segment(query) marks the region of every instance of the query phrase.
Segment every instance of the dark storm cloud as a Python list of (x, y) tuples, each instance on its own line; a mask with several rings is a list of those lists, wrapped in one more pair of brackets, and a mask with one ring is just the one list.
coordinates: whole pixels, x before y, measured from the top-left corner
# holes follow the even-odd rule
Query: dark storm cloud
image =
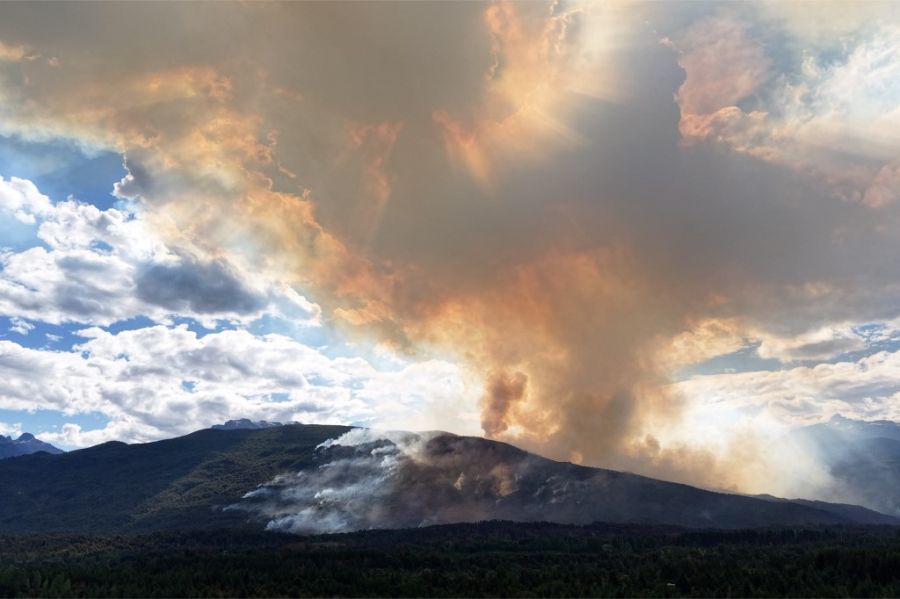
[(268, 304), (266, 299), (247, 287), (223, 261), (217, 260), (204, 263), (192, 257), (182, 256), (177, 264), (153, 264), (140, 269), (135, 279), (137, 296), (143, 301), (160, 306), (175, 313), (189, 312), (201, 314), (230, 312), (244, 314), (260, 310)]

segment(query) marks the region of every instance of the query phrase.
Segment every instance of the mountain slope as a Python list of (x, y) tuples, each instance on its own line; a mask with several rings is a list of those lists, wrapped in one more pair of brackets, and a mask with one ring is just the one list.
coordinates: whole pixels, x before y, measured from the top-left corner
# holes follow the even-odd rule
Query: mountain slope
[(63, 451), (48, 443), (43, 442), (29, 433), (24, 433), (16, 439), (0, 435), (0, 459), (32, 454), (39, 452), (45, 452), (51, 454), (61, 454)]
[(358, 429), (317, 452), (320, 468), (277, 477), (237, 504), (237, 508), (266, 518), (268, 528), (307, 533), (387, 527), (396, 528), (455, 522), (501, 519), (586, 524), (597, 521), (653, 523), (693, 527), (722, 527), (729, 528), (816, 523), (881, 523), (897, 521), (864, 508), (815, 502), (771, 501), (713, 492), (630, 474), (551, 461), (503, 443), (472, 437), (461, 437), (444, 433), (391, 433), (385, 436)]
[(38, 454), (0, 462), (0, 532), (29, 531), (108, 532), (228, 526), (308, 531), (309, 515), (333, 530), (374, 527), (417, 526), (430, 523), (490, 519), (584, 523), (596, 521), (637, 522), (724, 528), (817, 523), (895, 523), (894, 519), (866, 510), (851, 511), (824, 503), (809, 505), (716, 493), (634, 475), (550, 461), (502, 443), (441, 433), (402, 434), (391, 439), (357, 434), (363, 430), (337, 426), (289, 425), (256, 430), (203, 430), (184, 437), (141, 445), (110, 443), (61, 455)]
[(870, 507), (900, 517), (900, 425), (890, 421), (862, 421), (849, 419), (836, 415), (830, 421), (797, 429), (789, 435), (787, 441), (800, 447), (818, 457), (831, 475), (831, 496)]
[(261, 430), (202, 430), (186, 436), (152, 443), (131, 445), (113, 442), (60, 455), (37, 454), (0, 462), (0, 531), (43, 531), (110, 532), (244, 524), (246, 516), (222, 511), (214, 507), (235, 499), (278, 473), (310, 466), (315, 445), (348, 431), (346, 426), (309, 426), (274, 427)]

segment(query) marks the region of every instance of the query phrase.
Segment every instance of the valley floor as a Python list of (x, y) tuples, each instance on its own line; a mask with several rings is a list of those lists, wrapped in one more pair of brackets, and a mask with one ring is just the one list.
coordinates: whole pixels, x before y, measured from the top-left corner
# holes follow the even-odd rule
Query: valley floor
[(584, 527), (534, 523), (487, 522), (391, 531), (374, 531), (307, 537), (270, 533), (230, 531), (172, 532), (136, 536), (0, 535), (0, 596), (88, 597), (280, 596), (652, 596), (900, 596), (900, 529), (883, 527), (834, 527), (732, 531), (690, 531), (676, 528), (597, 524)]

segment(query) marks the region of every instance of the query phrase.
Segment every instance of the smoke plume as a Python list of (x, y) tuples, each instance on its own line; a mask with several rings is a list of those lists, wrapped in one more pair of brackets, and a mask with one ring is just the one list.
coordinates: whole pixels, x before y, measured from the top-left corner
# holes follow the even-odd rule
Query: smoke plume
[[(479, 413), (483, 432), (563, 460), (631, 469), (708, 486), (760, 491), (771, 485), (763, 434), (740, 430), (729, 440), (709, 439), (686, 425), (690, 403), (672, 383), (679, 369), (766, 337), (792, 338), (831, 323), (885, 321), (898, 317), (900, 264), (897, 260), (896, 139), (896, 96), (873, 97), (841, 121), (847, 82), (874, 81), (882, 71), (867, 56), (897, 56), (885, 29), (837, 65), (765, 56), (780, 37), (763, 35), (773, 26), (793, 36), (798, 24), (784, 14), (760, 26), (738, 6), (723, 6), (730, 18), (706, 18), (707, 8), (662, 4), (493, 3), (286, 3), (207, 7), (143, 4), (60, 8), (73, 34), (39, 27), (45, 6), (4, 5), (0, 36), (7, 45), (57, 62), (0, 58), (0, 134), (75, 140), (86, 148), (123, 152), (129, 174), (115, 187), (118, 196), (139, 202), (166, 243), (197, 255), (226, 258), (243, 271), (288, 282), (323, 307), (323, 321), (357, 339), (383, 344), (407, 355), (452, 358), (485, 383)], [(247, 498), (262, 501), (278, 528), (364, 526), (373, 508), (337, 483), (352, 474), (379, 492), (423, 465), (411, 456), (432, 442), (423, 437), (373, 446), (366, 456), (348, 455), (317, 471), (314, 486), (287, 478)], [(287, 501), (309, 505), (309, 518), (282, 514), (278, 506)], [(782, 407), (771, 401), (738, 414), (766, 414)], [(809, 412), (798, 401), (778, 412), (818, 418)], [(875, 151), (858, 142), (870, 133), (879, 140)], [(827, 157), (828, 177), (809, 166)]]

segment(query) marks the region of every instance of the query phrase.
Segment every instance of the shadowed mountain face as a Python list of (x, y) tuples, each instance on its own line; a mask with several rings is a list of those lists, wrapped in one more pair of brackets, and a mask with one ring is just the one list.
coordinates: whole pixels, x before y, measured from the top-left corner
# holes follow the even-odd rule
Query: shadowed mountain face
[(16, 439), (0, 435), (0, 459), (32, 454), (39, 452), (45, 452), (51, 454), (58, 454), (63, 453), (63, 451), (48, 443), (41, 441), (29, 433), (24, 433)]
[(280, 473), (313, 467), (314, 447), (328, 439), (339, 436), (351, 429), (339, 426), (301, 426), (297, 425), (253, 430), (202, 430), (183, 437), (145, 444), (127, 445), (117, 441), (59, 455), (37, 454), (0, 462), (0, 531), (66, 531), (91, 533), (246, 525), (246, 515), (226, 512), (220, 508)]
[(830, 421), (798, 429), (789, 435), (789, 440), (800, 444), (816, 454), (827, 467), (833, 479), (833, 495), (842, 499), (870, 507), (885, 513), (900, 516), (900, 425), (891, 421), (861, 421), (834, 416)]
[(501, 443), (443, 433), (377, 433), (337, 426), (288, 425), (256, 430), (206, 430), (176, 439), (141, 445), (112, 443), (57, 456), (41, 454), (0, 463), (0, 488), (5, 496), (0, 505), (0, 531), (49, 531), (106, 532), (223, 526), (267, 528), (295, 532), (331, 531), (496, 519), (582, 523), (598, 521), (647, 523), (726, 528), (824, 523), (897, 523), (893, 519), (871, 511), (833, 504), (778, 501), (723, 494), (628, 474), (551, 461)]

